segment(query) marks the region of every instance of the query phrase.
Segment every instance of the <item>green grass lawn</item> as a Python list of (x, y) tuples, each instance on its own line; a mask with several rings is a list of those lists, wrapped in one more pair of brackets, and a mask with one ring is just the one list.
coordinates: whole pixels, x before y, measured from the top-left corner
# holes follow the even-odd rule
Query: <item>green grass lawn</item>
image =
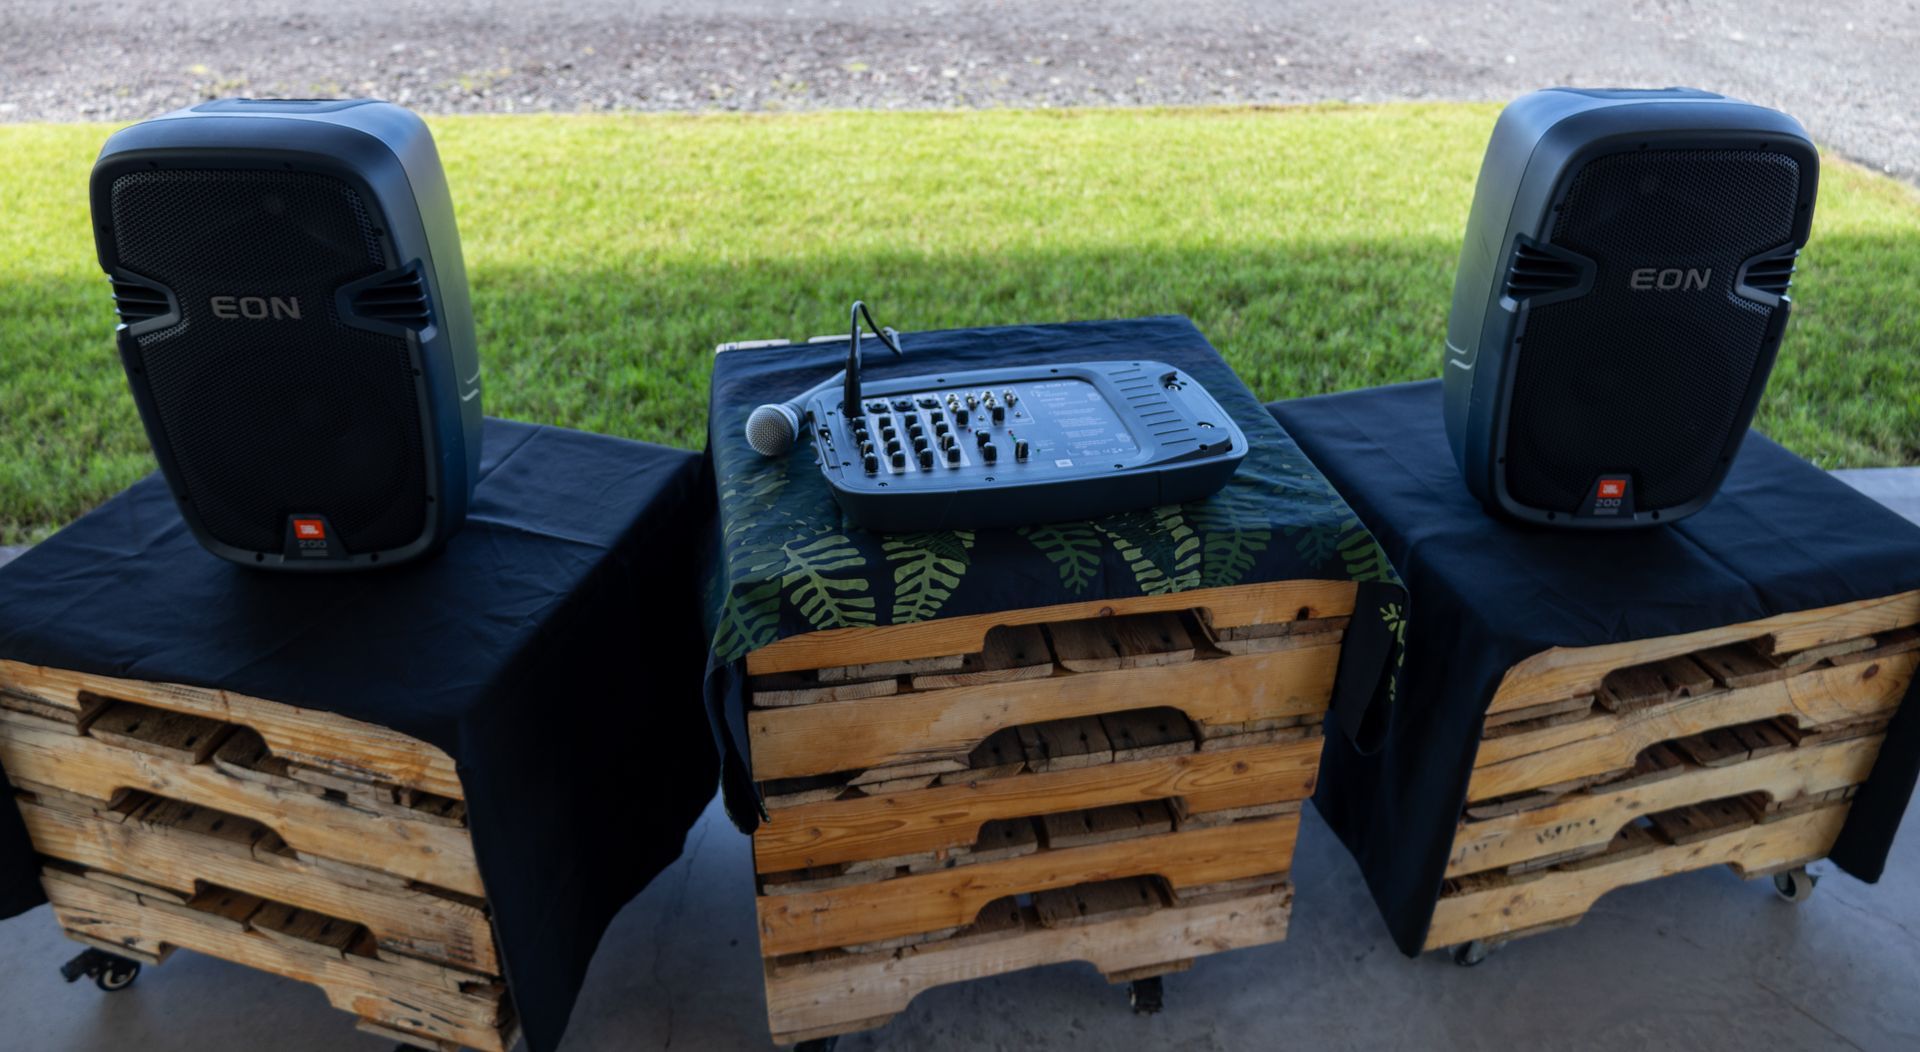
[[(844, 327), (846, 303), (859, 296), (900, 329), (1183, 313), (1193, 318), (1263, 399), (1436, 376), (1458, 245), (1493, 106), (1397, 105), (1359, 108), (709, 116), (466, 117), (432, 121), (453, 185), (482, 343), (488, 412), (686, 446), (702, 444), (709, 352), (721, 340), (814, 335)], [(152, 468), (113, 348), (109, 294), (94, 261), (86, 204), (87, 173), (107, 126), (0, 126), (0, 544), (37, 540)], [(1909, 187), (1830, 159), (1786, 342), (1759, 421), (1770, 434), (1827, 467), (1920, 463), (1920, 387), (1914, 362), (1920, 330), (1920, 197)]]

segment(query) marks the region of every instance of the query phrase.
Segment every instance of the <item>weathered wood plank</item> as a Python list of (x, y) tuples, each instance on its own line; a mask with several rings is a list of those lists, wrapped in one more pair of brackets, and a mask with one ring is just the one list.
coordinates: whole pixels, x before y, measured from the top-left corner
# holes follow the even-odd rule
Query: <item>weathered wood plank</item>
[(794, 671), (833, 665), (981, 652), (986, 634), (997, 626), (1044, 623), (1131, 614), (1199, 609), (1207, 612), (1210, 625), (1221, 627), (1351, 615), (1356, 586), (1350, 581), (1300, 580), (1069, 603), (899, 625), (825, 630), (788, 637), (748, 654), (746, 660), (749, 674)]
[(1180, 797), (1190, 810), (1215, 811), (1281, 800), (1300, 801), (1312, 794), (1319, 765), (1320, 741), (1296, 741), (1213, 754), (1191, 754), (1117, 763), (1107, 766), (942, 785), (890, 799), (854, 798), (810, 803), (778, 811), (753, 834), (755, 866), (764, 873), (973, 844), (983, 825), (998, 820), (1114, 804)]
[(1784, 653), (1920, 624), (1920, 590), (1916, 590), (1685, 634), (1590, 647), (1548, 649), (1509, 668), (1487, 711), (1499, 712), (1598, 691), (1600, 681), (1613, 669), (1765, 637), (1771, 652)]
[(1066, 961), (1086, 961), (1109, 977), (1221, 951), (1276, 942), (1285, 938), (1292, 889), (1284, 886), (1271, 892), (1167, 909), (1100, 922), (1048, 928), (1029, 912), (983, 938), (961, 937), (886, 954), (837, 956), (803, 963), (765, 962), (769, 1022), (775, 1041), (782, 1044), (853, 1031), (877, 1024), (904, 1010), (916, 995), (936, 986)]
[(1694, 698), (1721, 689), (1711, 674), (1685, 654), (1644, 664), (1614, 670), (1603, 679), (1598, 698), (1601, 705), (1610, 711), (1623, 712), (1663, 704), (1684, 698)]
[(434, 960), (472, 971), (498, 975), (500, 967), (487, 914), (480, 906), (421, 890), (347, 882), (294, 856), (254, 850), (238, 855), (230, 848), (237, 843), (258, 844), (247, 832), (238, 837), (207, 830), (208, 824), (167, 825), (168, 811), (147, 811), (130, 823), (103, 822), (90, 814), (40, 801), (22, 800), (19, 808), (37, 852), (87, 867), (130, 874), (176, 891), (191, 892), (200, 881), (363, 923), (375, 933), (381, 949)]
[(68, 883), (49, 881), (44, 886), (64, 927), (113, 943), (125, 940), (173, 945), (319, 986), (335, 1007), (387, 1026), (491, 1052), (506, 1052), (501, 1022), (507, 1015), (501, 989), (488, 983), (452, 989), (419, 980), (417, 971), (373, 957), (330, 955), (271, 938), (251, 929), (233, 930), (230, 913), (196, 916), (184, 909), (162, 910), (136, 901), (130, 902)]
[(1036, 624), (997, 627), (987, 633), (981, 653), (965, 655), (959, 667), (952, 671), (916, 674), (910, 679), (914, 690), (926, 690), (1046, 678), (1054, 673), (1055, 663), (1044, 631)]
[(323, 711), (206, 688), (100, 676), (0, 660), (0, 690), (79, 714), (98, 704), (98, 699), (117, 699), (248, 727), (260, 735), (274, 754), (286, 760), (336, 770), (340, 773), (390, 782), (460, 799), (464, 794), (453, 759), (437, 747), (394, 730)]
[(1113, 763), (1112, 747), (1097, 716), (1084, 716), (1069, 719), (1022, 725), (1019, 730), (1029, 769), (1036, 772), (1065, 770)]
[(483, 895), (471, 842), (464, 829), (370, 813), (335, 801), (233, 777), (211, 764), (187, 764), (126, 750), (88, 737), (76, 737), (23, 727), (0, 719), (0, 764), (10, 775), (97, 800), (111, 799), (119, 790), (132, 788), (264, 823), (298, 850), (398, 875), (472, 895)]
[(1040, 820), (1049, 850), (1111, 842), (1173, 832), (1173, 813), (1163, 801), (1153, 800), (1044, 815)]
[(1047, 626), (1056, 658), (1062, 667), (1075, 672), (1095, 672), (1172, 665), (1192, 660), (1195, 654), (1194, 643), (1177, 614), (1162, 613), (1051, 623)]
[(1033, 909), (1040, 923), (1047, 928), (1059, 928), (1101, 923), (1124, 918), (1146, 916), (1169, 905), (1153, 878), (1128, 878), (1120, 880), (1097, 882), (1037, 893), (1032, 898)]
[(1043, 851), (1025, 856), (831, 890), (757, 899), (763, 956), (771, 957), (866, 942), (969, 924), (986, 903), (1006, 895), (1036, 892), (1088, 882), (1156, 874), (1176, 887), (1232, 880), (1272, 870), (1276, 860), (1291, 858), (1298, 825), (1298, 814), (1204, 830), (1165, 834), (1081, 847)]
[(1616, 888), (1723, 863), (1749, 873), (1825, 857), (1845, 820), (1846, 807), (1833, 806), (1777, 822), (1745, 827), (1691, 844), (1660, 847), (1620, 860), (1607, 853), (1558, 869), (1528, 874), (1512, 883), (1490, 883), (1470, 891), (1444, 895), (1437, 905), (1425, 945), (1431, 950), (1479, 939), (1488, 939), (1558, 921), (1576, 919), (1585, 914), (1600, 897)]
[(762, 780), (868, 768), (918, 758), (964, 756), (996, 730), (1032, 723), (1124, 711), (1141, 707), (1144, 702), (1171, 705), (1197, 723), (1241, 723), (1266, 718), (1318, 715), (1328, 704), (1341, 648), (1329, 646), (1247, 656), (1229, 656), (1166, 667), (1058, 675), (1042, 680), (949, 689), (791, 709), (754, 710), (748, 716), (754, 777)]
[(1865, 664), (1812, 669), (1790, 678), (1627, 713), (1600, 713), (1579, 723), (1482, 742), (1469, 788), (1470, 801), (1513, 795), (1537, 787), (1626, 766), (1647, 746), (1719, 728), (1786, 716), (1805, 726), (1844, 723), (1896, 709), (1914, 674), (1917, 654), (1908, 652)]

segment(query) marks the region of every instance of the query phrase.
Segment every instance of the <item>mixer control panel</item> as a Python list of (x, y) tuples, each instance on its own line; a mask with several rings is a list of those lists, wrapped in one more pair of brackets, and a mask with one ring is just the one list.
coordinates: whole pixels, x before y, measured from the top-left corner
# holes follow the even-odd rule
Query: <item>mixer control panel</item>
[(1125, 509), (1197, 499), (1222, 486), (1248, 450), (1244, 436), (1207, 392), (1187, 374), (1159, 362), (1135, 361), (1078, 363), (868, 381), (858, 406), (846, 407), (837, 392), (821, 395), (810, 406), (820, 464), (852, 521), (869, 529), (892, 530), (998, 526), (1090, 517)]

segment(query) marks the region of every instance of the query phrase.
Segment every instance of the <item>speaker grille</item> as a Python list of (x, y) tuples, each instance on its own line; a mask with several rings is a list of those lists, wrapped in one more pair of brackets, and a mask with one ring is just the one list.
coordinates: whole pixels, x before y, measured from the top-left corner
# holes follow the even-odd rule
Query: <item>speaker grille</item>
[(1507, 491), (1522, 505), (1575, 512), (1600, 473), (1632, 472), (1638, 509), (1677, 507), (1699, 496), (1711, 482), (1757, 367), (1774, 307), (1733, 293), (1743, 262), (1788, 242), (1793, 234), (1800, 174), (1793, 158), (1762, 150), (1643, 150), (1597, 157), (1574, 174), (1549, 242), (1595, 261), (1594, 285), (1587, 295), (1530, 309), (1516, 367), (1505, 456)]
[(421, 424), (406, 339), (346, 327), (336, 314), (333, 295), (340, 286), (386, 268), (375, 223), (357, 192), (342, 180), (312, 172), (210, 169), (146, 171), (119, 176), (110, 187), (113, 235), (121, 267), (172, 289), (181, 313), (179, 323), (138, 338), (149, 388), (163, 432), (188, 497), (208, 532), (226, 544), (250, 551), (279, 552), (288, 514), (325, 514), (348, 551), (397, 548), (419, 537), (425, 526), (425, 461)]

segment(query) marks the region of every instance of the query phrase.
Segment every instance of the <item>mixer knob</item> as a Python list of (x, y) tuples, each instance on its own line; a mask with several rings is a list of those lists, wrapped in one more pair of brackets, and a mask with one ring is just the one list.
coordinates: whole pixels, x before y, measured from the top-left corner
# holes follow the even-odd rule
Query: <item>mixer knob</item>
[(954, 411), (954, 418), (956, 423), (961, 426), (966, 426), (969, 421), (969, 411), (965, 408), (956, 408)]
[(902, 448), (902, 444), (898, 439), (890, 438), (886, 444), (886, 452), (890, 455), (900, 452)]
[(964, 402), (967, 408), (971, 409), (975, 408), (978, 404), (977, 398), (974, 394), (970, 393), (965, 396)]
[(1005, 419), (1005, 406), (995, 405), (991, 407), (992, 421), (997, 424), (1003, 423)]
[(984, 447), (991, 441), (991, 436), (990, 432), (984, 429), (975, 431), (976, 445)]
[(957, 444), (947, 444), (945, 454), (946, 462), (949, 467), (958, 467), (961, 462), (961, 450)]
[(943, 420), (935, 423), (934, 429), (936, 434), (942, 436), (948, 435), (950, 431), (949, 425)]
[(870, 446), (864, 456), (863, 460), (865, 472), (870, 475), (877, 474), (880, 466), (879, 458), (871, 450)]
[(905, 453), (896, 449), (890, 454), (890, 462), (895, 469), (904, 469), (906, 462)]
[(862, 441), (860, 444), (860, 453), (864, 456), (872, 455), (876, 449), (870, 441)]
[(934, 455), (931, 449), (923, 447), (918, 451), (918, 458), (920, 465), (923, 470), (929, 470), (933, 467), (934, 459)]
[(982, 445), (980, 452), (984, 460), (988, 464), (992, 464), (996, 462), (997, 458), (997, 448), (990, 442)]
[(1016, 462), (1027, 462), (1030, 452), (1029, 443), (1025, 440), (1016, 440), (1014, 444), (1014, 451)]

